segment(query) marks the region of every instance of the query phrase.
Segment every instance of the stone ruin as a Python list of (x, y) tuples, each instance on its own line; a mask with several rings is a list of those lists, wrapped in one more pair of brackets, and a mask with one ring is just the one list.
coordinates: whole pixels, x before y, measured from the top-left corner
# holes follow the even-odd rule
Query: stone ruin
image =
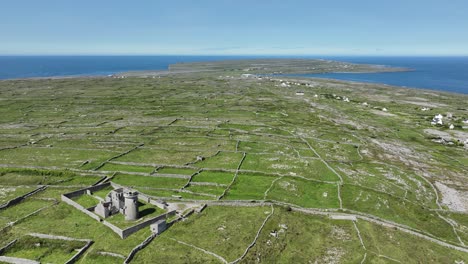
[(108, 218), (109, 216), (121, 213), (125, 216), (125, 220), (137, 220), (139, 215), (138, 204), (138, 192), (127, 191), (122, 188), (117, 189), (113, 190), (106, 196), (105, 201), (101, 201), (94, 209), (94, 212), (98, 215), (104, 218)]
[[(70, 205), (99, 222), (108, 227), (123, 239), (143, 228), (149, 226), (153, 234), (157, 235), (170, 227), (173, 222), (184, 218), (195, 211), (193, 208), (199, 208), (196, 212), (200, 212), (206, 207), (206, 203), (202, 208), (199, 204), (193, 203), (184, 203), (185, 211), (187, 206), (192, 208), (188, 213), (181, 215), (170, 223), (166, 222), (167, 218), (178, 213), (178, 204), (169, 204), (163, 200), (156, 200), (144, 194), (118, 184), (111, 182), (106, 182), (63, 194), (61, 196), (62, 201)], [(93, 195), (93, 193), (110, 187), (113, 189), (107, 195), (105, 199), (99, 198), (100, 202), (95, 206), (86, 208), (73, 200), (83, 195)], [(141, 204), (139, 200), (145, 203), (148, 203), (166, 211), (158, 216), (147, 218), (140, 218), (139, 205)], [(126, 220), (136, 220), (133, 226), (127, 227), (123, 229), (106, 220), (109, 217), (122, 212)]]

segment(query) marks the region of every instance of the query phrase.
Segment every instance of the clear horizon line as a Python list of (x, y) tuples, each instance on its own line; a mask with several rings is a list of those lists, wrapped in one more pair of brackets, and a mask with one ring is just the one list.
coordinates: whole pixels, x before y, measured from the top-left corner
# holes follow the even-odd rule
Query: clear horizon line
[(260, 54), (262, 53), (256, 54), (206, 54), (202, 53), (198, 54), (186, 53), (176, 53), (172, 54), (168, 53), (163, 54), (159, 53), (137, 54), (125, 53), (104, 53), (100, 54), (96, 53), (68, 53), (70, 54), (64, 53), (50, 54), (46, 53), (42, 54), (1, 54), (0, 52), (0, 56), (5, 57), (9, 57), (46, 56), (56, 57), (65, 56), (110, 56), (120, 56), (124, 57), (137, 56), (195, 56), (218, 57), (285, 57), (289, 56), (294, 57), (337, 57), (341, 56), (346, 57), (468, 57), (468, 54), (417, 54), (413, 55), (407, 54)]

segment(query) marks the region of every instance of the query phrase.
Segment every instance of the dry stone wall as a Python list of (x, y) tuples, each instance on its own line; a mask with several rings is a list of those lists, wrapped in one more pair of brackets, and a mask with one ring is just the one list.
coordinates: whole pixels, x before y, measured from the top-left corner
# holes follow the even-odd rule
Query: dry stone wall
[(25, 199), (37, 193), (38, 192), (45, 190), (47, 187), (48, 186), (42, 186), (28, 193), (17, 197), (1, 205), (0, 206), (0, 210), (3, 209), (10, 207), (19, 203)]

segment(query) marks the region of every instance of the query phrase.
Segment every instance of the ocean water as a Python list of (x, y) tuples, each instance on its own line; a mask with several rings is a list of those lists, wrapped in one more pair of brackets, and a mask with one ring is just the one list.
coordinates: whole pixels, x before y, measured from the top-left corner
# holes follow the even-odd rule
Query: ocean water
[[(108, 75), (120, 72), (140, 70), (166, 70), (170, 64), (185, 62), (210, 61), (251, 58), (266, 58), (266, 56), (0, 56), (0, 79), (7, 79), (41, 77), (64, 76)], [(447, 91), (468, 94), (468, 57), (345, 57), (304, 56), (300, 58), (319, 58), (358, 63), (375, 64), (410, 68), (414, 71), (407, 72), (385, 73), (338, 73), (316, 74), (303, 74), (299, 76), (326, 78), (364, 82), (382, 83), (391, 85)]]
[(409, 68), (413, 71), (405, 72), (377, 73), (336, 73), (314, 74), (301, 74), (298, 76), (335, 79), (361, 82), (382, 83), (390, 85), (414, 88), (422, 88), (468, 94), (468, 57), (326, 57), (326, 59), (345, 61), (355, 63), (374, 64)]
[(233, 57), (225, 56), (0, 56), (0, 79), (10, 79), (40, 77), (67, 76), (85, 76), (106, 75), (129, 71), (148, 70), (166, 70), (170, 64), (183, 62), (212, 61), (228, 59)]

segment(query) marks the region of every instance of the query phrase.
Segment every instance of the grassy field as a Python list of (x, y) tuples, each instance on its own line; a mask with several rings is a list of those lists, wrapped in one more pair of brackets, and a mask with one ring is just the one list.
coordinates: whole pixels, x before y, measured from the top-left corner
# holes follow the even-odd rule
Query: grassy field
[[(386, 263), (393, 260), (410, 263), (451, 263), (455, 261), (467, 261), (468, 255), (436, 246), (432, 246), (430, 242), (422, 241), (404, 233), (363, 221), (358, 221), (355, 227), (352, 221), (340, 220), (332, 220), (322, 216), (305, 215), (300, 213), (288, 211), (280, 207), (276, 207), (273, 215), (269, 218), (261, 231), (255, 244), (241, 263), (306, 263), (310, 262), (327, 263), (335, 261), (339, 263), (360, 263), (366, 253), (367, 263)], [(189, 220), (177, 225), (158, 237), (146, 248), (138, 254), (135, 260), (138, 263), (145, 263), (151, 260), (165, 262), (182, 263), (195, 262), (220, 263), (221, 261), (211, 255), (203, 253), (201, 249), (215, 254), (228, 261), (233, 261), (242, 255), (243, 251), (253, 239), (262, 222), (272, 210), (268, 207), (239, 208), (233, 207), (210, 207), (200, 215), (196, 215)], [(360, 235), (366, 248), (361, 245), (357, 230), (361, 231)]]
[[(468, 149), (463, 142), (468, 137), (466, 95), (328, 80), (242, 75), (256, 73), (316, 71), (333, 71), (347, 67), (352, 71), (377, 70), (371, 66), (328, 62), (295, 60), (275, 62), (267, 60), (173, 65), (170, 73), (154, 72), (123, 74), (124, 78), (113, 77), (0, 81), (0, 205), (44, 185), (49, 187), (12, 207), (0, 209), (0, 247), (16, 238), (25, 238), (31, 232), (94, 240), (93, 244), (77, 263), (121, 263), (132, 249), (151, 234), (148, 227), (123, 240), (106, 227), (61, 201), (61, 194), (90, 186), (107, 177), (115, 183), (133, 188), (154, 198), (185, 204), (208, 203), (207, 209), (173, 225), (136, 255), (134, 263), (166, 262), (171, 263), (216, 263), (235, 260), (243, 255), (262, 225), (257, 241), (240, 261), (246, 263), (361, 263), (385, 263), (398, 261), (405, 263), (452, 263), (468, 259), (466, 252), (441, 246), (446, 243), (465, 249), (468, 242), (467, 191)], [(287, 207), (319, 213), (365, 214), (383, 221), (391, 221), (433, 238), (437, 243), (420, 237), (365, 221), (333, 220), (327, 217), (291, 211)], [(14, 250), (16, 256), (53, 262), (67, 257), (68, 246), (52, 245), (46, 248), (28, 249), (28, 243), (19, 243)], [(99, 199), (85, 194), (76, 201), (86, 207), (94, 206)], [(440, 126), (430, 125), (435, 114), (443, 114), (445, 122)], [(103, 199), (110, 188), (92, 194)], [(260, 206), (262, 201), (274, 204), (275, 211), (268, 205)], [(118, 216), (111, 220), (127, 226)], [(161, 212), (157, 209), (145, 215), (155, 215)], [(194, 72), (181, 73), (190, 67)], [(383, 71), (403, 70), (387, 68)], [(361, 232), (362, 246), (357, 230)]]
[(27, 236), (23, 236), (14, 245), (6, 251), (3, 255), (9, 257), (18, 257), (38, 261), (44, 263), (64, 263), (69, 260), (72, 256), (76, 254), (76, 250), (81, 248), (87, 243), (80, 241), (67, 241), (61, 240), (45, 239)]

